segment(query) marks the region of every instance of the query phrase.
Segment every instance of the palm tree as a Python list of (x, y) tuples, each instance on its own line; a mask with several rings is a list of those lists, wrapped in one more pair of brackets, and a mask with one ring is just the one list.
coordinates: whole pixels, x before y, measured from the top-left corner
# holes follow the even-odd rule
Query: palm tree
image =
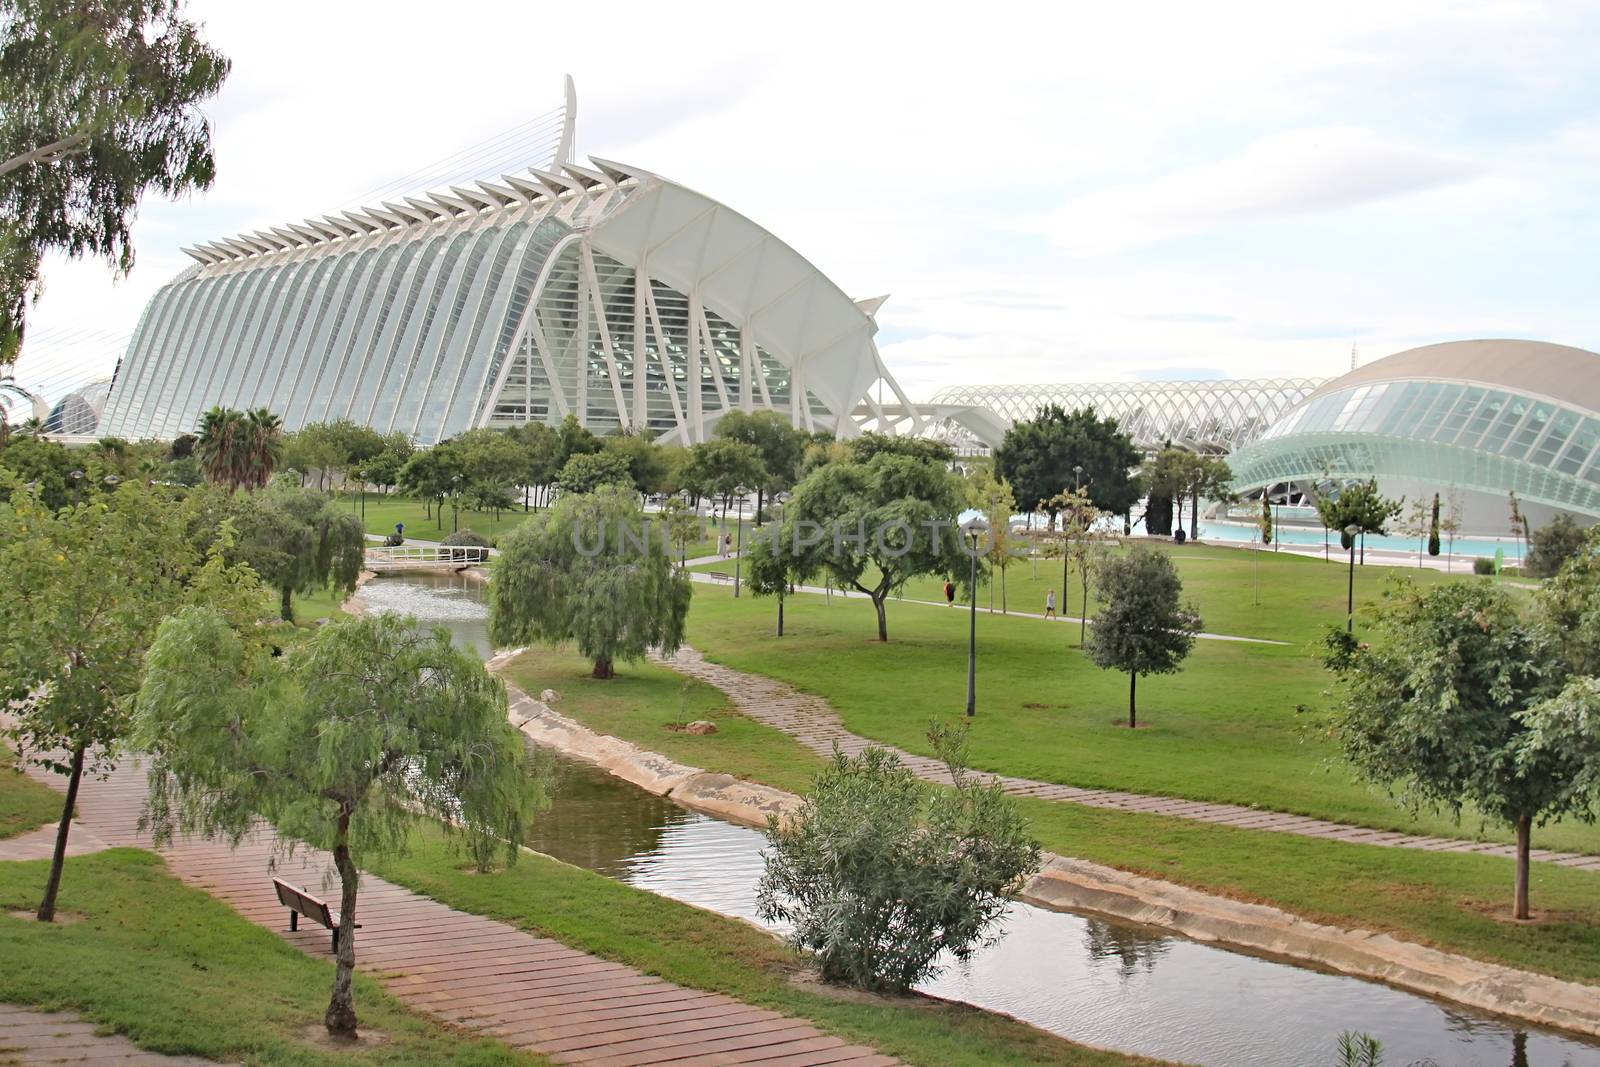
[(202, 415), (197, 434), (195, 453), (208, 480), (214, 483), (227, 485), (232, 493), (244, 483), (241, 456), (243, 414), (237, 410), (214, 407)]
[(247, 483), (256, 489), (265, 486), (282, 457), (283, 449), (283, 425), (281, 419), (263, 406), (250, 411), (245, 418), (246, 442), (243, 459)]

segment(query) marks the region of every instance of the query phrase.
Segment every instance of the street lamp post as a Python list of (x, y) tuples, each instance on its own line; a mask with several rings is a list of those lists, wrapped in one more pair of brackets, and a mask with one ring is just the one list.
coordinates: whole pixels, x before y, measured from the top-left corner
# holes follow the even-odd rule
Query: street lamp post
[(976, 567), (980, 540), (987, 531), (987, 524), (978, 516), (962, 526), (964, 534), (970, 542), (970, 579), (969, 650), (967, 680), (966, 717), (971, 718), (975, 716), (975, 666), (976, 648), (975, 644), (976, 626)]
[(81, 499), (82, 486), (85, 475), (82, 470), (74, 469), (70, 474), (74, 490), (74, 500)]
[(1355, 539), (1361, 528), (1353, 523), (1343, 528), (1349, 543), (1349, 559), (1347, 595), (1347, 634), (1353, 633), (1353, 581), (1355, 561)]
[(459, 532), (459, 518), (460, 502), (459, 497), (460, 491), (461, 475), (457, 474), (452, 477), (452, 484), (453, 490), (452, 494), (453, 514), (453, 532)]
[(742, 512), (745, 496), (749, 490), (743, 486), (739, 486), (735, 491), (738, 499), (737, 508), (735, 561), (736, 565), (733, 595), (736, 599), (740, 596), (742, 541)]

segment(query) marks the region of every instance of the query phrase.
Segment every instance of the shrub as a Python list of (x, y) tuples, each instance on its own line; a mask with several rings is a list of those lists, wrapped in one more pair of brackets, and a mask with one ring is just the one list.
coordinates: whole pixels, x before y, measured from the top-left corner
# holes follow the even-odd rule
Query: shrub
[(1533, 533), (1524, 569), (1535, 578), (1548, 578), (1557, 573), (1566, 562), (1584, 551), (1588, 542), (1588, 532), (1568, 514), (1558, 515), (1549, 523)]
[(1476, 557), (1473, 562), (1473, 573), (1479, 575), (1492, 575), (1496, 573), (1494, 560), (1486, 557)]
[(451, 533), (440, 541), (441, 547), (465, 547), (481, 549), (482, 551), (474, 553), (466, 553), (466, 559), (481, 562), (488, 558), (488, 550), (491, 541), (469, 529), (465, 529)]
[(1025, 822), (998, 783), (982, 784), (966, 774), (965, 735), (934, 723), (928, 735), (955, 782), (954, 789), (927, 789), (893, 753), (873, 747), (852, 758), (837, 750), (799, 810), (786, 820), (769, 817), (767, 863), (758, 891), (758, 911), (764, 919), (791, 924), (790, 944), (815, 955), (824, 980), (875, 990), (904, 991), (939, 971), (933, 962), (944, 951), (960, 962), (999, 937), (990, 932), (1027, 876), (1040, 867), (1039, 844), (1028, 835)]

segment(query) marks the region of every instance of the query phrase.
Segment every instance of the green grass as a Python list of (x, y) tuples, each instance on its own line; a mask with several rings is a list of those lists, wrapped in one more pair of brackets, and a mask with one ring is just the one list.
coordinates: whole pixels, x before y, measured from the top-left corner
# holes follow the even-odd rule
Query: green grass
[[(1259, 901), (1332, 924), (1384, 931), (1467, 955), (1580, 980), (1600, 982), (1600, 874), (1535, 863), (1531, 875), (1534, 908), (1544, 918), (1532, 927), (1507, 923), (1513, 867), (1509, 859), (1363, 846), (1038, 800), (1019, 801), (1045, 848), (1247, 900)], [(718, 697), (696, 683), (693, 707), (717, 717), (720, 733), (700, 737), (667, 732), (661, 724), (675, 718), (682, 692), (680, 678), (651, 665), (620, 665), (615, 681), (581, 684), (573, 676), (582, 664), (559, 654), (530, 651), (511, 665), (510, 678), (533, 692), (549, 685), (563, 692), (561, 711), (587, 724), (692, 765), (737, 773), (794, 791), (806, 790), (819, 764), (818, 758), (782, 732), (751, 722), (744, 725), (715, 709)], [(991, 706), (981, 702), (978, 737), (989, 724)], [(932, 707), (917, 708), (916, 723), (924, 723)]]
[(59, 819), (62, 807), (61, 797), (45, 786), (29, 778), (16, 765), (14, 751), (0, 744), (0, 839), (23, 833)]
[(605, 877), (529, 852), (513, 868), (486, 875), (467, 872), (463, 859), (434, 831), (420, 835), (407, 858), (377, 865), (374, 873), (462, 910), (492, 917), (689, 987), (726, 994), (748, 1003), (811, 1021), (821, 1029), (924, 1067), (979, 1067), (1016, 1064), (1121, 1065), (1153, 1062), (1115, 1053), (1084, 1048), (1002, 1016), (961, 1005), (921, 997), (849, 999), (796, 986), (790, 979), (801, 970), (795, 957), (775, 939), (749, 925), (617, 883)]
[[(597, 681), (590, 676), (591, 662), (572, 652), (533, 648), (522, 653), (502, 671), (508, 679), (532, 695), (551, 687), (563, 695), (556, 709), (601, 733), (627, 738), (648, 749), (693, 766), (751, 779), (799, 793), (806, 790), (823, 761), (783, 732), (750, 719), (733, 709), (720, 690), (648, 662), (622, 666), (613, 680)], [(668, 728), (698, 719), (711, 720), (719, 726), (715, 734), (691, 735)]]
[[(1142, 678), (1138, 687), (1141, 730), (1126, 730), (1128, 677), (1096, 668), (1079, 648), (1076, 624), (978, 613), (978, 714), (969, 740), (974, 767), (1087, 788), (1115, 789), (1253, 806), (1382, 828), (1509, 841), (1505, 828), (1428, 813), (1414, 818), (1382, 793), (1356, 781), (1298, 706), (1321, 707), (1329, 680), (1310, 649), (1300, 645), (1277, 646), (1201, 640), (1178, 674)], [(786, 601), (786, 637), (772, 637), (773, 599), (733, 598), (726, 588), (700, 585), (689, 620), (689, 642), (718, 663), (779, 679), (828, 699), (853, 733), (931, 755), (924, 733), (929, 715), (959, 712), (965, 705), (967, 613), (938, 606), (890, 604), (888, 644), (876, 642), (873, 614), (866, 600), (797, 595)], [(1600, 852), (1600, 827), (1571, 821), (1537, 830), (1537, 847)]]
[[(309, 625), (321, 619), (332, 618), (339, 614), (343, 603), (347, 597), (343, 591), (325, 587), (309, 595), (297, 595), (292, 603), (296, 623), (300, 625)], [(271, 609), (275, 617), (278, 607), (278, 598), (274, 595), (271, 599)]]
[[(365, 496), (365, 522), (368, 533), (383, 535), (392, 533), (397, 522), (403, 522), (405, 537), (427, 541), (440, 541), (458, 527), (463, 530), (469, 529), (492, 540), (512, 530), (534, 512), (523, 512), (520, 502), (515, 508), (502, 511), (497, 519), (494, 513), (462, 509), (458, 517), (452, 507), (434, 508), (431, 516), (423, 501), (396, 495), (384, 496), (370, 493)], [(351, 506), (353, 496), (347, 495), (340, 498), (343, 506)]]
[[(357, 970), (356, 1004), (363, 1031), (389, 1035), (391, 1043), (358, 1052), (326, 1052), (307, 1041), (307, 1032), (320, 1029), (334, 970), (330, 961), (309, 957), (270, 931), (256, 927), (217, 900), (170, 877), (159, 857), (139, 850), (119, 849), (69, 861), (61, 892), (61, 909), (83, 916), (80, 922), (46, 925), (0, 913), (0, 1001), (51, 1011), (71, 1011), (124, 1035), (146, 1050), (263, 1065), (457, 1065), (465, 1067), (545, 1062), (414, 1015)], [(46, 875), (44, 862), (0, 864), (0, 912), (34, 906)]]

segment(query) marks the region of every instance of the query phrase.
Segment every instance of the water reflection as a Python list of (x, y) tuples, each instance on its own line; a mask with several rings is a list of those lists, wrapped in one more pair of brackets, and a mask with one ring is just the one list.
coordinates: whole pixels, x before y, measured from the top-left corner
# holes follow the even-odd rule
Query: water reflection
[[(1018, 905), (1003, 919), (1004, 938), (964, 965), (949, 969), (922, 987), (927, 992), (1013, 1015), (1072, 1040), (1206, 1067), (1314, 1067), (1336, 1063), (1336, 1036), (1347, 1028), (1370, 1032), (1384, 1043), (1388, 1065), (1429, 1059), (1444, 1067), (1600, 1067), (1600, 1045), (1544, 1030), (1516, 1031), (1507, 1022), (1364, 981), (1226, 951), (1132, 925)], [(552, 807), (540, 816), (526, 841), (535, 849), (641, 888), (728, 915), (755, 921), (755, 890), (763, 868), (760, 833), (692, 813), (584, 765), (558, 760), (562, 768)], [(481, 587), (455, 575), (381, 579), (363, 588), (371, 608), (404, 612), (449, 628), (459, 642), (488, 655)]]

